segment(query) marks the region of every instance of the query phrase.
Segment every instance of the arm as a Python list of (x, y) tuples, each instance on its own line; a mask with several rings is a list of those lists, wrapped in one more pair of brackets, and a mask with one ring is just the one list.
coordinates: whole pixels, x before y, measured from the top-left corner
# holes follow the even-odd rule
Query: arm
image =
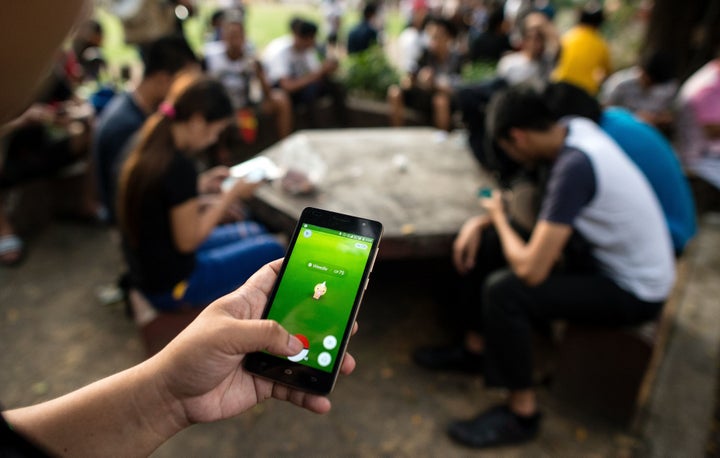
[(280, 78), (279, 83), (280, 87), (289, 93), (294, 93), (334, 72), (337, 68), (338, 65), (336, 61), (328, 60), (323, 62), (322, 66), (317, 70), (300, 77), (294, 78), (288, 77)]
[(483, 204), (488, 211), (500, 238), (504, 254), (512, 270), (518, 277), (529, 285), (534, 286), (544, 281), (559, 258), (566, 243), (572, 233), (572, 226), (542, 220), (538, 222), (531, 235), (529, 242), (525, 242), (515, 231), (511, 226), (504, 211), (501, 197), (499, 193), (494, 193), (493, 197), (483, 200)]
[(231, 190), (222, 194), (217, 205), (212, 206), (201, 212), (199, 198), (194, 198), (171, 208), (170, 214), (173, 234), (176, 246), (182, 252), (187, 253), (194, 252), (206, 239), (223, 218), (230, 207), (239, 200), (249, 198), (261, 183), (247, 183), (239, 179)]
[[(327, 398), (296, 391), (256, 377), (244, 371), (242, 364), (245, 354), (255, 351), (266, 350), (279, 355), (290, 355), (298, 352), (303, 345), (274, 321), (258, 320), (282, 262), (276, 261), (265, 266), (236, 291), (214, 302), (194, 322), (156, 356), (134, 367), (54, 400), (38, 405), (4, 412), (6, 419), (18, 431), (55, 454), (66, 456), (147, 456), (165, 441), (181, 430), (195, 423), (215, 421), (235, 416), (272, 397), (289, 402), (317, 413), (326, 413), (332, 406)], [(348, 375), (353, 369), (356, 361), (348, 353), (343, 360), (342, 372)]]

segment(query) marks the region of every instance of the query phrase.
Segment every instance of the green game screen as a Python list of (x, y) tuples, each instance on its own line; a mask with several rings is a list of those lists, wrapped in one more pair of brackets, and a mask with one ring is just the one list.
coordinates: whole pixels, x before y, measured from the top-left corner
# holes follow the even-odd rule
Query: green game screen
[(288, 357), (289, 360), (328, 372), (332, 371), (344, 333), (373, 244), (374, 239), (307, 224), (303, 224), (267, 318), (278, 322), (303, 342), (305, 348), (296, 355)]

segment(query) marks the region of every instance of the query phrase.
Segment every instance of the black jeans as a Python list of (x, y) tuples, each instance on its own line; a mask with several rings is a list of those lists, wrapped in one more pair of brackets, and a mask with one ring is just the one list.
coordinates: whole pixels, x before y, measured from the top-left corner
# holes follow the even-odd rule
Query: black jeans
[(533, 384), (532, 337), (534, 325), (558, 319), (587, 324), (613, 326), (625, 326), (636, 325), (655, 318), (663, 306), (663, 302), (647, 302), (622, 289), (592, 266), (589, 248), (576, 234), (564, 252), (564, 266), (553, 271), (545, 281), (537, 286), (529, 286), (517, 277), (505, 264), (498, 237), (493, 227), (484, 231), (477, 267), (469, 277), (463, 300), (464, 305), (474, 329), (481, 332), (485, 339), (485, 381), (487, 386), (503, 387), (514, 390), (531, 388)]

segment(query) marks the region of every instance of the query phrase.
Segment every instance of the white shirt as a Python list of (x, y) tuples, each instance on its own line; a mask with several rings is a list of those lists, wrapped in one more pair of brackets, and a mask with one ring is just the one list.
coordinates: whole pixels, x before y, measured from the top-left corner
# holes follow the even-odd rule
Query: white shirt
[(243, 56), (240, 59), (232, 60), (227, 56), (225, 44), (221, 42), (223, 46), (214, 46), (205, 56), (208, 74), (222, 82), (228, 93), (235, 109), (239, 109), (247, 106), (252, 102), (259, 102), (258, 94), (250, 93), (251, 86), (253, 82), (257, 82), (257, 78), (251, 46), (247, 46)]
[(315, 49), (311, 49), (299, 52), (293, 47), (293, 40), (291, 36), (287, 37), (281, 37), (268, 44), (264, 53), (263, 60), (267, 73), (268, 78), (271, 84), (275, 84), (284, 78), (298, 78), (321, 69), (321, 63), (318, 57)]

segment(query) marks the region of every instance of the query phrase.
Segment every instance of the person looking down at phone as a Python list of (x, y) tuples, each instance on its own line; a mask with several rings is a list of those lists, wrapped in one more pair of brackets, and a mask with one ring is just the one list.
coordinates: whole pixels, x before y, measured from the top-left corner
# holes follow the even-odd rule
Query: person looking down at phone
[(465, 289), (461, 303), (461, 322), (468, 323), (462, 344), (417, 350), (413, 358), (420, 365), (430, 369), (483, 372), (487, 387), (501, 387), (509, 390), (508, 401), (469, 420), (453, 422), (447, 430), (451, 437), (461, 443), (478, 448), (529, 441), (538, 434), (541, 419), (534, 389), (532, 355), (532, 326), (558, 319), (604, 326), (633, 326), (657, 317), (673, 285), (675, 276), (673, 248), (661, 207), (648, 181), (622, 150), (591, 120), (581, 117), (557, 119), (541, 95), (531, 88), (517, 86), (495, 96), (488, 109), (487, 134), (515, 161), (528, 170), (544, 164), (550, 167), (548, 183), (542, 199), (538, 220), (527, 240), (509, 222), (500, 191), (480, 201), (486, 212), (469, 220), (461, 229), (454, 243), (453, 259)]
[(192, 157), (216, 142), (219, 134), (232, 122), (233, 110), (230, 100), (221, 83), (210, 79), (188, 76), (178, 80), (170, 91), (171, 97), (146, 122), (141, 131), (138, 145), (125, 162), (120, 176), (117, 211), (124, 255), (130, 271), (131, 283), (143, 293), (157, 310), (172, 310), (182, 306), (202, 307), (239, 286), (263, 264), (283, 256), (284, 248), (258, 222), (246, 221), (223, 225), (219, 224), (229, 207), (239, 200), (250, 198), (259, 184), (238, 180), (210, 208), (201, 208), (198, 192), (199, 177)]

